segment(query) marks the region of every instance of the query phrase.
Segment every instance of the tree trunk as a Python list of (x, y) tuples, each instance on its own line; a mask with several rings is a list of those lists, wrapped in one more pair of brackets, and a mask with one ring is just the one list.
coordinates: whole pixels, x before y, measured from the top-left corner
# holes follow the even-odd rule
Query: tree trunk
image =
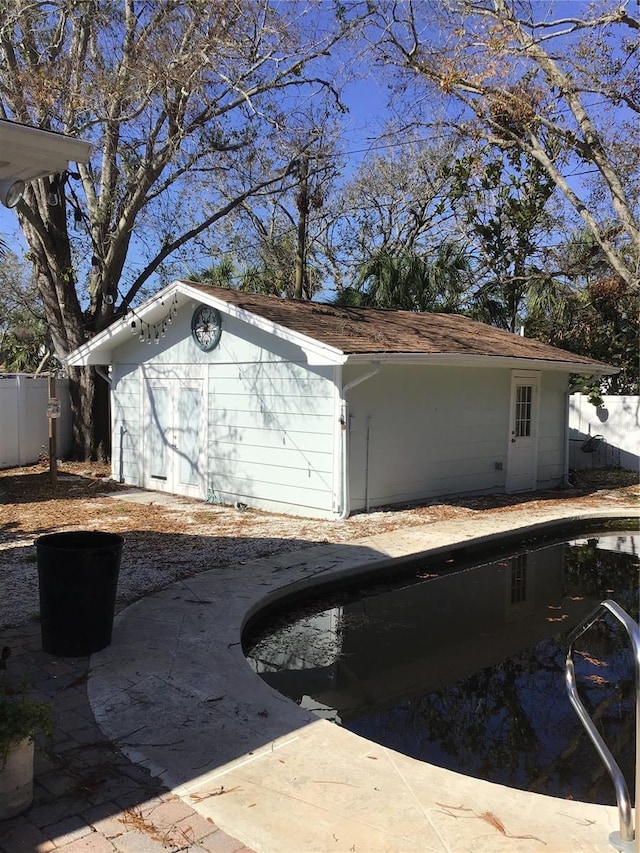
[(297, 229), (297, 242), (294, 295), (295, 299), (302, 299), (305, 291), (306, 277), (306, 250), (307, 228), (307, 217), (309, 209), (308, 184), (308, 157), (304, 153), (299, 159), (299, 169), (300, 187), (297, 200), (299, 215)]
[[(85, 342), (84, 333), (106, 326), (105, 312), (113, 313), (113, 309), (101, 303), (98, 307), (102, 315), (83, 313), (76, 291), (76, 280), (70, 273), (72, 262), (67, 232), (65, 206), (60, 203), (52, 207), (39, 197), (32, 186), (27, 195), (32, 207), (28, 215), (23, 208), (20, 222), (30, 248), (38, 288), (44, 307), (54, 354), (62, 363), (64, 356)], [(72, 420), (72, 458), (81, 461), (109, 461), (110, 455), (109, 384), (95, 372), (95, 368), (88, 367), (68, 370)]]
[(93, 367), (69, 368), (69, 384), (72, 418), (72, 457), (79, 461), (98, 461), (105, 462), (110, 459), (111, 445), (109, 394), (109, 385), (96, 371)]

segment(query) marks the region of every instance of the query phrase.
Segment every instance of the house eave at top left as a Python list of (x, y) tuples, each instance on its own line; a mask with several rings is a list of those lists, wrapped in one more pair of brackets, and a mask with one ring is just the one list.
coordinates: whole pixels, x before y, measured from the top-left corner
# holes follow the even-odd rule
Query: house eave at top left
[(67, 170), (70, 162), (87, 163), (91, 152), (91, 143), (59, 133), (44, 130), (4, 119), (0, 119), (0, 180), (13, 179), (26, 182)]

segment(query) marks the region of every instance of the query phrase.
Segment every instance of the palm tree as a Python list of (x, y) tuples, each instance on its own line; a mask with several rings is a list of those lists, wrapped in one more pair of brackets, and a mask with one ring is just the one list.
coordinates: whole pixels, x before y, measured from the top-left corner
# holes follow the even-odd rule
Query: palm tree
[(361, 266), (354, 286), (344, 289), (335, 300), (335, 304), (368, 307), (387, 308), (423, 312), (461, 313), (465, 310), (470, 283), (470, 266), (468, 257), (456, 244), (445, 242), (438, 247), (434, 256), (420, 254), (408, 250), (394, 254), (384, 250), (379, 251)]

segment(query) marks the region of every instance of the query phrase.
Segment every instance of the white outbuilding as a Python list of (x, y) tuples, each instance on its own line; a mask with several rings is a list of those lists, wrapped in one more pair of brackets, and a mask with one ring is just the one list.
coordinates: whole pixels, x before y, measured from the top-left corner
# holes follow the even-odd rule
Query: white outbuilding
[(67, 357), (68, 366), (98, 366), (111, 383), (112, 476), (134, 486), (228, 504), (238, 503), (271, 511), (323, 518), (346, 517), (353, 512), (459, 494), (522, 491), (553, 488), (566, 481), (568, 458), (568, 393), (571, 374), (602, 375), (616, 372), (616, 368), (457, 315), (343, 307), (253, 294), (187, 281), (175, 281)]

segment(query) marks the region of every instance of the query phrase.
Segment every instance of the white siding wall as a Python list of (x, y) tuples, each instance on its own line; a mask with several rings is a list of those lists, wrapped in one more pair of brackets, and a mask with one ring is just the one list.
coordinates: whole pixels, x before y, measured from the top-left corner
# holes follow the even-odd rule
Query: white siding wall
[(141, 448), (142, 442), (140, 416), (141, 370), (132, 365), (115, 365), (113, 369), (113, 377), (111, 403), (112, 433), (112, 478), (136, 486), (142, 486), (141, 471)]
[[(367, 419), (369, 418), (369, 506), (398, 503), (447, 494), (504, 488), (509, 410), (510, 377), (508, 371), (464, 370), (456, 368), (388, 365), (383, 367), (380, 373), (352, 390), (349, 396), (352, 510), (365, 508)], [(495, 463), (501, 463), (504, 470), (496, 470)]]
[(330, 517), (333, 509), (333, 435), (336, 406), (336, 391), (333, 379), (333, 367), (309, 367), (298, 348), (254, 329), (249, 340), (246, 326), (228, 318), (216, 361), (209, 367), (208, 466), (209, 489), (212, 499), (228, 503), (237, 501), (272, 511), (289, 512), (313, 516)]
[[(136, 366), (143, 361), (147, 372), (156, 367), (165, 375), (178, 379), (189, 374), (191, 365), (204, 365), (207, 414), (206, 496), (209, 500), (230, 503), (241, 502), (257, 508), (330, 518), (333, 511), (333, 434), (336, 406), (336, 392), (332, 367), (310, 368), (300, 348), (223, 314), (223, 334), (219, 345), (212, 353), (203, 353), (192, 341), (190, 333), (191, 318), (196, 301), (181, 307), (165, 338), (157, 345), (140, 343), (135, 335), (115, 352), (112, 410), (113, 432), (113, 477), (135, 485), (142, 485), (141, 396), (143, 392), (142, 371)], [(120, 428), (126, 429), (122, 436), (123, 452), (120, 456)]]
[[(461, 493), (504, 491), (509, 434), (511, 372), (507, 370), (387, 365), (375, 376), (354, 388), (348, 395), (350, 422), (351, 510), (365, 509), (367, 505), (367, 423), (369, 419), (368, 506), (372, 507)], [(543, 486), (561, 482), (564, 447), (564, 392), (567, 376), (551, 374), (542, 378), (540, 398), (538, 476)], [(349, 382), (358, 372), (353, 368), (345, 369), (345, 382)]]
[(568, 374), (544, 371), (541, 378), (538, 435), (538, 458), (537, 489), (553, 488), (563, 482), (566, 447), (566, 434)]

